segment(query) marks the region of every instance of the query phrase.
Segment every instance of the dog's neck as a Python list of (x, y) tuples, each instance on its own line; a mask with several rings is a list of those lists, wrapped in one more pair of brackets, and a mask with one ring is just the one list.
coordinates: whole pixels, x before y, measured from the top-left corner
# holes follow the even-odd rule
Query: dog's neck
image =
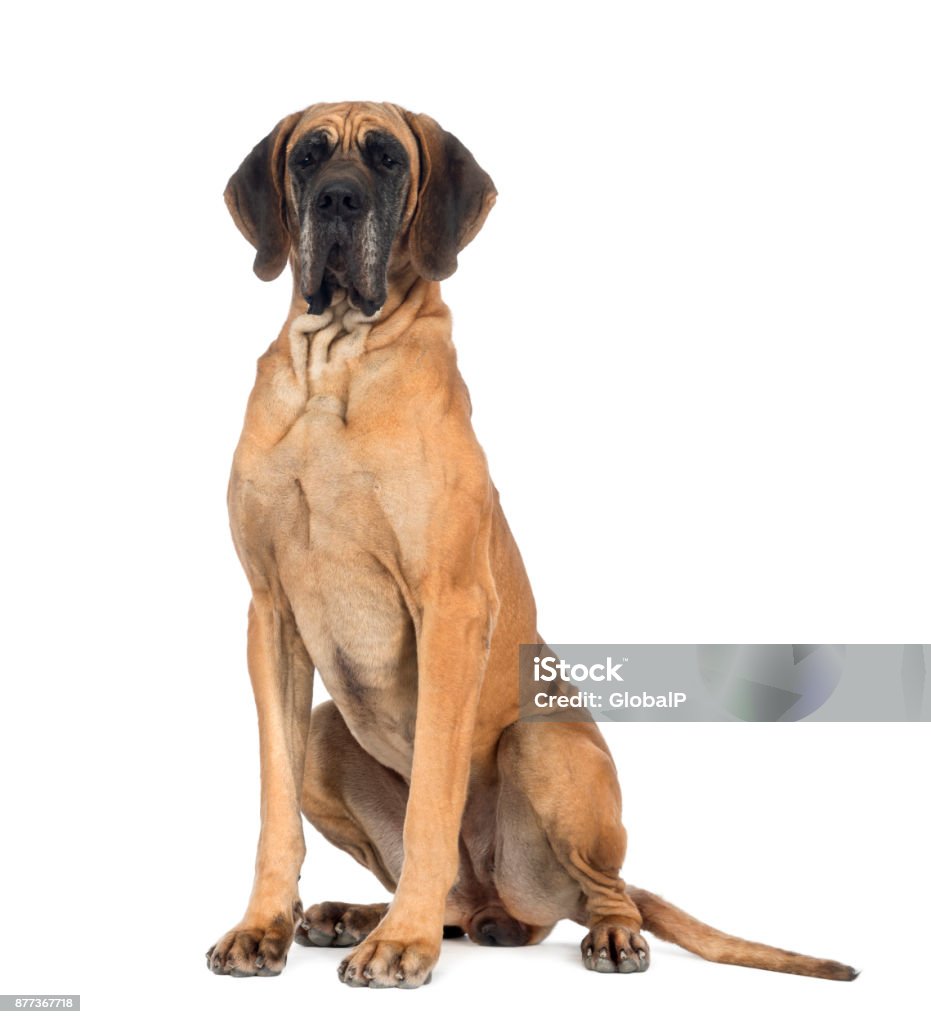
[(438, 282), (428, 281), (419, 276), (407, 262), (393, 265), (388, 281), (387, 298), (381, 308), (368, 318), (349, 303), (346, 288), (340, 288), (335, 291), (329, 306), (319, 315), (307, 313), (307, 302), (301, 292), (299, 265), (294, 257), (292, 263), (293, 284), (290, 309), (285, 327), (287, 332), (296, 324), (299, 331), (309, 335), (325, 332), (331, 343), (349, 335), (360, 336), (360, 328), (364, 326), (366, 339), (362, 351), (370, 351), (391, 344), (400, 338), (418, 316), (450, 315), (442, 299)]
[(334, 292), (330, 306), (319, 315), (308, 313), (298, 314), (290, 322), (288, 336), (292, 367), (297, 377), (306, 373), (311, 389), (329, 371), (341, 367), (350, 359), (363, 354), (368, 336), (379, 316), (379, 311), (368, 317), (350, 305), (346, 291), (342, 289)]
[[(443, 302), (438, 282), (426, 281), (408, 269), (406, 273), (396, 274), (390, 279), (386, 303), (373, 316), (367, 316), (351, 305), (345, 288), (335, 291), (328, 309), (318, 315), (305, 312), (306, 304), (296, 283), (288, 319), (276, 345), (286, 353), (296, 380), (306, 388), (307, 400), (319, 407), (332, 405), (332, 410), (344, 416), (351, 374), (358, 361), (368, 353), (402, 343), (416, 319), (425, 316), (450, 320), (449, 311)], [(433, 337), (451, 345), (451, 328), (446, 331), (433, 332)]]

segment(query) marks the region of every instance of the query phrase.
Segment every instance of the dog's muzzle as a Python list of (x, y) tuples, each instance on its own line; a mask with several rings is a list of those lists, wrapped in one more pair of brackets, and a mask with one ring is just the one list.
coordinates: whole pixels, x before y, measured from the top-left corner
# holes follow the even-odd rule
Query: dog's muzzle
[(301, 235), (302, 292), (307, 300), (309, 313), (319, 315), (329, 306), (334, 290), (339, 287), (346, 288), (351, 302), (367, 316), (373, 315), (384, 303), (386, 266), (380, 266), (382, 246), (373, 235), (373, 200), (368, 183), (350, 166), (337, 167), (321, 181), (304, 206)]

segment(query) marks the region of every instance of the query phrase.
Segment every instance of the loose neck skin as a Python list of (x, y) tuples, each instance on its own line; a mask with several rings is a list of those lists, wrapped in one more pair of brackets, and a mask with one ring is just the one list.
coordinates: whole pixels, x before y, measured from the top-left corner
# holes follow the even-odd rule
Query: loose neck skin
[(289, 311), (279, 339), (286, 340), (295, 327), (307, 334), (333, 324), (334, 317), (347, 318), (346, 329), (333, 331), (334, 341), (360, 323), (370, 324), (363, 351), (368, 352), (391, 345), (401, 338), (417, 318), (425, 316), (441, 317), (451, 323), (449, 311), (442, 299), (439, 283), (421, 278), (407, 260), (400, 261), (393, 257), (388, 278), (388, 294), (385, 303), (372, 318), (366, 318), (360, 312), (350, 309), (346, 303), (335, 302), (320, 318), (306, 314), (307, 302), (300, 290), (300, 266), (297, 258), (293, 253), (291, 259), (292, 281), (292, 295)]
[[(261, 394), (275, 396), (267, 404), (264, 398), (256, 401), (251, 432), (280, 439), (303, 412), (324, 412), (344, 421), (353, 377), (366, 365), (366, 356), (377, 350), (390, 350), (391, 346), (421, 345), (426, 341), (452, 350), (450, 313), (440, 294), (439, 282), (422, 279), (406, 260), (391, 263), (386, 302), (371, 318), (349, 305), (344, 288), (335, 291), (331, 305), (320, 315), (307, 314), (307, 303), (300, 290), (298, 258), (292, 257), (293, 287), (289, 313), (279, 335), (269, 351), (270, 362), (260, 361)], [(416, 321), (428, 317), (434, 320), (429, 331), (416, 331)]]

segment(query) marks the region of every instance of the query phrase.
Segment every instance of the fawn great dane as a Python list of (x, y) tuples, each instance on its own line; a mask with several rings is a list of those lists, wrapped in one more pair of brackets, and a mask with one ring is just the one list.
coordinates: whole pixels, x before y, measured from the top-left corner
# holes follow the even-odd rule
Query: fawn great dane
[[(642, 928), (711, 960), (840, 980), (856, 976), (850, 967), (727, 936), (619, 877), (626, 847), (618, 780), (608, 748), (593, 722), (531, 724), (518, 718), (518, 645), (539, 643), (532, 590), (472, 427), (469, 395), (460, 374), (439, 282), (456, 271), (458, 254), (479, 231), (496, 198), (494, 184), (466, 147), (429, 117), (386, 103), (317, 104), (285, 118), (254, 147), (230, 180), (224, 196), (236, 225), (256, 250), (254, 273), (271, 281), (290, 264), (294, 287), (285, 323), (259, 362), (228, 489), (233, 540), (253, 591), (248, 622), (248, 664), (258, 713), (261, 763), (261, 825), (253, 889), (244, 917), (206, 953), (211, 971), (232, 976), (276, 975), (283, 969), (290, 944), (353, 946), (337, 973), (350, 986), (415, 988), (429, 980), (446, 929), (488, 946), (538, 943), (563, 918), (585, 927), (581, 963), (591, 971), (626, 974), (646, 971), (650, 961)], [(327, 838), (371, 870), (394, 896), (390, 904), (323, 903), (303, 910), (297, 887), (305, 851), (301, 813)], [(333, 700), (310, 709), (315, 669)]]

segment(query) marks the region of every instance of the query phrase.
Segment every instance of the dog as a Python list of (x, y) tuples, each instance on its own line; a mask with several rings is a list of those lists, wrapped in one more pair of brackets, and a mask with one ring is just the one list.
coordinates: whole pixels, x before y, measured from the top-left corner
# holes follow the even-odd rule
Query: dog
[[(626, 974), (644, 972), (651, 958), (642, 928), (713, 961), (840, 980), (856, 977), (852, 968), (725, 935), (619, 876), (627, 845), (616, 771), (608, 748), (594, 722), (526, 722), (519, 717), (517, 670), (519, 645), (541, 643), (530, 584), (471, 424), (470, 397), (457, 368), (450, 317), (438, 284), (457, 269), (458, 254), (480, 230), (497, 196), (493, 182), (464, 145), (431, 118), (387, 103), (317, 104), (285, 118), (255, 146), (229, 181), (224, 197), (236, 226), (255, 249), (254, 272), (269, 281), (290, 265), (293, 281), (290, 309), (278, 336), (260, 359), (232, 469), (228, 499), (233, 540), (252, 589), (248, 626), (248, 663), (260, 728), (261, 824), (253, 887), (245, 916), (206, 953), (211, 971), (236, 977), (280, 974), (291, 944), (352, 947), (337, 974), (348, 986), (415, 988), (429, 981), (445, 935), (466, 935), (480, 945), (538, 944), (562, 918), (585, 927), (580, 958), (589, 971)], [(301, 812), (326, 838), (373, 872), (394, 898), (390, 904), (325, 903), (303, 908), (297, 888), (305, 852)], [(332, 699), (311, 709), (314, 671), (318, 670)]]

